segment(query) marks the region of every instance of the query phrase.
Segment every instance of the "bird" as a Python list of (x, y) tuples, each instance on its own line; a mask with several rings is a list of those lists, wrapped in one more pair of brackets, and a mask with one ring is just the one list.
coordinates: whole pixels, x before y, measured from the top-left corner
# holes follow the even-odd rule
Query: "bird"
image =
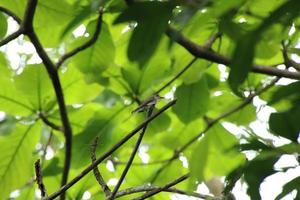
[(132, 113), (136, 113), (145, 111), (151, 106), (155, 105), (158, 101), (159, 100), (164, 98), (158, 95), (159, 94), (155, 94), (151, 96), (142, 102), (136, 109), (132, 111)]

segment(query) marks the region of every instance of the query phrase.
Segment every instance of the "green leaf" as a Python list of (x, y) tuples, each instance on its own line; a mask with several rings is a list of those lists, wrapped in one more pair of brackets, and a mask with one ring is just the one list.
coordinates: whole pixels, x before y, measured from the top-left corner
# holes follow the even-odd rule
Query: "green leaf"
[(16, 76), (15, 81), (16, 88), (25, 96), (26, 96), (32, 107), (37, 110), (42, 109), (42, 110), (46, 108), (55, 101), (55, 96), (50, 79), (46, 70), (44, 66), (40, 64), (41, 65), (30, 65), (26, 66), (24, 70), (20, 75)]
[(172, 15), (173, 5), (169, 2), (150, 1), (152, 2), (137, 2), (128, 8), (116, 18), (115, 23), (120, 23), (130, 21), (137, 21), (137, 26), (133, 31), (129, 44), (128, 49), (128, 58), (132, 61), (137, 61), (141, 64), (146, 62), (151, 57), (155, 50), (162, 36), (168, 25), (168, 21)]
[(88, 122), (86, 126), (82, 132), (74, 137), (73, 141), (73, 155), (76, 155), (76, 157), (73, 157), (72, 163), (74, 164), (74, 167), (82, 166), (90, 162), (90, 145), (97, 135), (99, 138), (98, 152), (103, 152), (104, 149), (107, 148), (112, 139), (113, 132), (115, 128), (115, 121), (117, 116), (122, 112), (124, 108), (117, 105), (115, 107), (109, 110), (103, 108), (94, 114)]
[(267, 155), (269, 154), (265, 155), (264, 153), (262, 153), (256, 157), (252, 160), (250, 162), (246, 167), (244, 174), (245, 181), (248, 183), (248, 187), (247, 192), (250, 196), (252, 200), (253, 199), (260, 200), (261, 199), (259, 191), (260, 185), (265, 178), (275, 172), (273, 168), (274, 164), (276, 163), (279, 158), (279, 156), (273, 154)]
[(296, 54), (299, 56), (300, 56), (300, 48), (294, 48), (290, 47), (292, 48), (288, 48), (288, 52)]
[[(97, 41), (90, 47), (80, 52), (73, 57), (72, 64), (78, 68), (81, 72), (85, 74), (85, 79), (89, 82), (97, 82), (101, 84), (101, 74), (109, 67), (114, 67), (115, 48), (114, 44), (112, 40), (110, 32), (107, 24), (103, 22), (101, 32)], [(91, 21), (87, 28), (91, 37), (94, 32), (96, 21)], [(89, 38), (82, 37), (75, 42), (77, 43), (71, 46), (75, 47), (79, 46)]]
[(173, 110), (180, 120), (185, 123), (188, 123), (196, 119), (201, 117), (204, 113), (205, 114), (208, 108), (209, 100), (209, 92), (206, 80), (207, 79), (203, 78), (196, 83), (190, 84), (188, 85), (184, 84), (180, 86), (176, 89), (175, 95), (177, 99), (177, 103), (174, 105)]
[(0, 31), (0, 39), (1, 39), (6, 35), (7, 31), (8, 24), (7, 21), (6, 17), (1, 13), (0, 14), (0, 28), (1, 26)]
[(86, 83), (85, 79), (84, 74), (80, 72), (77, 68), (71, 66), (70, 65), (65, 72), (61, 74), (61, 81), (64, 92), (66, 104), (68, 105), (75, 104), (80, 104), (89, 102), (95, 98), (96, 98), (98, 94), (102, 92), (103, 88), (99, 84), (93, 83), (90, 84)]
[(238, 140), (224, 128), (219, 124), (217, 124), (211, 128), (200, 141), (197, 145), (189, 159), (189, 167), (191, 174), (192, 179), (200, 181), (206, 181), (215, 176), (224, 176), (228, 174), (237, 167), (244, 163), (245, 159), (244, 155), (237, 151), (234, 147), (238, 142)]
[[(285, 22), (288, 23), (299, 14), (300, 5), (297, 0), (288, 1), (273, 12), (268, 17), (264, 19), (262, 23), (253, 31), (243, 35), (238, 41), (234, 52), (232, 57), (232, 61), (230, 73), (229, 78), (229, 84), (232, 90), (237, 94), (241, 95), (239, 90), (239, 86), (244, 82), (248, 74), (251, 70), (254, 57), (255, 53), (255, 48), (265, 30), (282, 18), (285, 17)], [(289, 15), (286, 14), (289, 13)]]
[(33, 152), (38, 141), (39, 137), (39, 130), (37, 125), (33, 125), (27, 126), (23, 125), (19, 125), (14, 129), (13, 133), (8, 136), (0, 137), (0, 151), (2, 152), (0, 155), (1, 162), (0, 169), (0, 188), (1, 198), (5, 199), (9, 197), (9, 193), (24, 185), (33, 175), (33, 171), (34, 161)]
[(271, 131), (275, 134), (286, 138), (289, 139), (294, 142), (297, 142), (299, 136), (300, 126), (299, 122), (300, 112), (300, 107), (295, 107), (291, 109), (290, 110), (278, 113), (272, 113), (269, 120), (269, 124)]
[(8, 113), (12, 115), (23, 115), (21, 116), (27, 115), (33, 111), (32, 105), (30, 103), (21, 91), (17, 90), (13, 80), (12, 77), (13, 72), (9, 68), (4, 56), (0, 52), (0, 71), (1, 69), (0, 78), (0, 83), (1, 87), (0, 94), (0, 110)]
[(283, 197), (291, 192), (296, 189), (297, 193), (297, 195), (296, 199), (300, 197), (299, 195), (300, 189), (300, 176), (298, 177), (297, 177), (287, 183), (283, 186), (283, 191), (277, 196), (275, 200), (279, 200), (283, 198)]

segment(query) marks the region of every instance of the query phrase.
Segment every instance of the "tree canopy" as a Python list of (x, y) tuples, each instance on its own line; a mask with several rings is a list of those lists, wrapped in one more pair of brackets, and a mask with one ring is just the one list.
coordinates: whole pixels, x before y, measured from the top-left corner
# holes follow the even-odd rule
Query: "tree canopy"
[[(238, 182), (243, 184), (250, 199), (262, 199), (261, 185), (267, 178), (279, 173), (285, 174), (299, 168), (300, 92), (300, 4), (298, 0), (152, 0), (0, 0), (0, 199), (109, 199), (169, 199), (176, 194), (182, 194), (179, 198), (194, 197), (201, 199), (235, 199), (233, 190)], [(287, 195), (300, 200), (300, 177), (296, 172), (294, 178), (283, 184), (282, 191), (277, 191), (274, 198), (281, 199)], [(294, 161), (283, 165), (277, 164), (287, 156)], [(206, 194), (198, 188), (205, 182), (210, 192)]]

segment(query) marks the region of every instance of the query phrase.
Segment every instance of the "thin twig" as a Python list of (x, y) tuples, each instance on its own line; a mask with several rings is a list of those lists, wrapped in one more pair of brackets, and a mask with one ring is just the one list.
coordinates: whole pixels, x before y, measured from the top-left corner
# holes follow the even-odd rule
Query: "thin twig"
[(118, 149), (132, 137), (139, 131), (147, 124), (151, 121), (153, 120), (165, 111), (176, 103), (176, 99), (172, 101), (171, 101), (166, 105), (148, 118), (129, 133), (122, 139), (109, 150), (94, 162), (88, 166), (78, 175), (66, 184), (63, 186), (57, 191), (50, 195), (47, 199), (47, 200), (54, 199), (62, 193), (69, 189), (69, 188), (80, 180), (104, 160), (110, 156), (112, 155), (112, 153)]
[(40, 163), (40, 159), (38, 159), (35, 163), (35, 168), (36, 178), (36, 182), (40, 190), (42, 199), (47, 196), (47, 194), (45, 186), (43, 182), (41, 167)]
[(92, 37), (85, 43), (69, 52), (61, 56), (61, 57), (56, 64), (57, 69), (58, 68), (68, 59), (80, 52), (86, 49), (94, 44), (97, 40), (101, 31), (102, 23), (102, 19), (103, 13), (101, 9), (99, 15), (99, 16), (97, 20), (97, 23), (95, 31)]
[[(137, 140), (134, 148), (126, 165), (125, 168), (122, 173), (120, 178), (117, 183), (117, 184), (114, 189), (109, 199), (113, 200), (126, 176), (128, 171), (131, 166), (135, 156), (137, 152), (142, 141), (144, 135), (146, 131), (148, 124), (147, 122), (143, 128)], [(148, 118), (151, 116), (155, 105), (156, 104), (152, 105), (148, 108), (147, 117)]]
[[(108, 186), (104, 180), (97, 166), (93, 169), (93, 171), (94, 175), (97, 181), (103, 190), (105, 194), (106, 197), (110, 196), (111, 192), (110, 188)], [(96, 150), (98, 143), (98, 136), (97, 136), (91, 145), (91, 158), (92, 162), (95, 162), (97, 160), (96, 157)]]
[(63, 128), (50, 121), (49, 120), (44, 114), (45, 113), (39, 112), (38, 115), (41, 120), (47, 125), (53, 129), (55, 130), (62, 131), (63, 131)]
[(194, 64), (197, 59), (196, 57), (194, 58), (182, 69), (170, 80), (155, 92), (157, 94), (164, 90), (166, 88), (170, 85), (176, 80), (187, 70)]
[(18, 37), (23, 34), (23, 29), (19, 28), (18, 30), (4, 38), (4, 39), (0, 41), (0, 47), (4, 45), (5, 45)]
[[(129, 188), (119, 191), (115, 197), (116, 198), (122, 197), (123, 196), (130, 195), (136, 193), (143, 192), (147, 192), (160, 189), (163, 187), (147, 185), (143, 185), (141, 186), (140, 186)], [(204, 199), (209, 199), (214, 200), (214, 197), (210, 196), (211, 195), (206, 195), (194, 192), (188, 192), (180, 189), (174, 188), (169, 188), (161, 190), (164, 192), (175, 193), (191, 197), (194, 197)]]
[(153, 190), (148, 192), (141, 196), (137, 198), (132, 199), (135, 200), (142, 200), (152, 196), (165, 190), (185, 180), (189, 177), (189, 174), (186, 174), (177, 179), (169, 183), (164, 186)]
[(46, 157), (47, 151), (47, 149), (51, 142), (53, 137), (53, 132), (51, 129), (49, 137), (47, 141), (47, 142), (44, 147), (43, 152), (41, 159), (42, 166), (44, 163), (44, 161)]
[[(231, 60), (215, 52), (197, 44), (184, 37), (180, 32), (171, 27), (169, 27), (166, 31), (167, 36), (182, 46), (193, 55), (196, 57), (205, 59), (216, 63), (223, 64), (227, 66), (230, 66), (231, 62)], [(253, 65), (252, 68), (252, 72), (253, 72), (270, 75), (274, 76), (290, 78), (299, 80), (300, 78), (300, 73), (298, 72), (292, 72), (287, 70), (283, 70), (273, 67), (269, 66)]]
[(15, 14), (9, 10), (1, 6), (0, 7), (0, 12), (2, 12), (6, 14), (6, 15), (11, 17), (19, 24), (21, 24), (21, 19)]
[[(198, 58), (196, 57), (195, 57), (183, 68), (170, 80), (155, 92), (157, 94), (158, 94), (163, 91), (163, 90), (169, 86), (176, 80), (185, 72), (193, 65)], [(217, 33), (217, 34), (212, 35), (204, 45), (204, 48), (210, 49), (213, 44), (221, 35), (221, 33)]]

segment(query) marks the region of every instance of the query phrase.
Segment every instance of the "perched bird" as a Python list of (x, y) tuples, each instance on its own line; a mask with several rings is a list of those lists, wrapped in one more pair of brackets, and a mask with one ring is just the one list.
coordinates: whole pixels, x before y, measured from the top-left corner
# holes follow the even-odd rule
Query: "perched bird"
[(159, 94), (156, 94), (152, 95), (152, 96), (148, 98), (139, 105), (139, 107), (137, 107), (134, 111), (133, 109), (132, 113), (142, 112), (146, 110), (151, 106), (156, 104), (158, 101), (159, 100), (164, 98), (158, 95)]

